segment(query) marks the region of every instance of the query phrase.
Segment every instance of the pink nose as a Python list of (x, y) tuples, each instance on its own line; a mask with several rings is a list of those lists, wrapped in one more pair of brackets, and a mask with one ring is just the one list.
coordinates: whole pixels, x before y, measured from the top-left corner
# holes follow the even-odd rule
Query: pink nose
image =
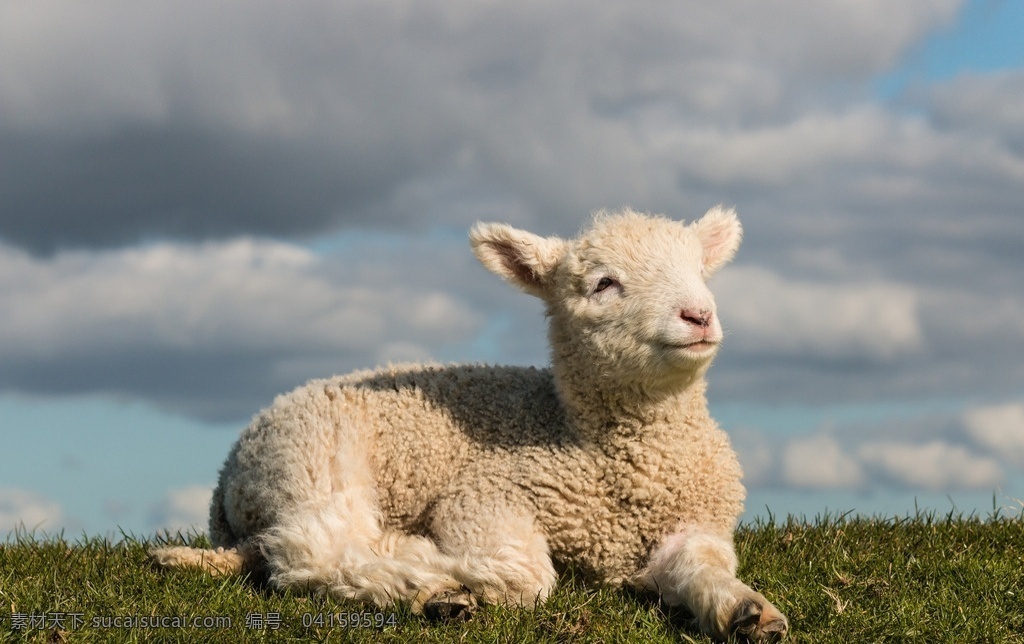
[(710, 326), (713, 316), (712, 311), (705, 309), (697, 310), (683, 309), (680, 313), (680, 317), (684, 320), (698, 327), (706, 328)]

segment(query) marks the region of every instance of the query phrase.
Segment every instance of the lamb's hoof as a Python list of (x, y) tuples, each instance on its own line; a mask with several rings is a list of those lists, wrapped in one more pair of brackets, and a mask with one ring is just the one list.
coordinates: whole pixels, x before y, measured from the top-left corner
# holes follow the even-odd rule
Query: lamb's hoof
[(423, 605), (423, 614), (429, 619), (435, 621), (467, 621), (477, 609), (477, 603), (474, 597), (467, 588), (461, 587), (457, 589), (446, 589), (431, 596)]
[(730, 633), (736, 640), (744, 642), (778, 642), (788, 633), (788, 623), (785, 617), (772, 605), (762, 598), (749, 598), (741, 601), (739, 605), (733, 611), (729, 627)]

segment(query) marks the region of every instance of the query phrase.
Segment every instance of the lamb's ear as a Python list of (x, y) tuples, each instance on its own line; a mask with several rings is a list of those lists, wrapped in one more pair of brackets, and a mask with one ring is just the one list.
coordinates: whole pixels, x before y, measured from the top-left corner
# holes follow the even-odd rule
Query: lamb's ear
[(470, 240), (473, 251), (481, 263), (487, 268), (528, 293), (544, 298), (550, 295), (554, 270), (564, 253), (566, 242), (556, 237), (546, 238), (503, 224), (477, 222), (470, 232)]
[(740, 245), (742, 237), (742, 228), (734, 209), (717, 206), (712, 208), (701, 218), (691, 223), (690, 226), (700, 239), (703, 249), (703, 263), (705, 275), (710, 275), (729, 262), (734, 256)]

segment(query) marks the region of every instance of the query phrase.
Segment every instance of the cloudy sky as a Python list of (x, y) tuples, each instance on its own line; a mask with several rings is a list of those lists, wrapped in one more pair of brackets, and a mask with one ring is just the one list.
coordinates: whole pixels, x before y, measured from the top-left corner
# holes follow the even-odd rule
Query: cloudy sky
[(985, 0), (750, 2), (387, 0), (17, 2), (0, 1), (0, 533), (20, 524), (70, 534), (142, 534), (205, 524), (206, 504), (220, 464), (241, 427), (277, 394), (312, 378), (398, 360), (423, 359), (545, 364), (546, 350), (540, 305), (479, 268), (469, 251), (465, 231), (476, 220), (501, 220), (545, 234), (572, 235), (592, 210), (624, 205), (691, 220), (718, 202), (737, 207), (747, 235), (737, 261), (713, 280), (728, 339), (710, 376), (712, 410), (734, 438), (751, 487), (746, 518), (849, 511), (891, 515), (927, 508), (988, 514), (994, 506), (1019, 511), (1024, 494), (1024, 33), (1024, 8), (1014, 3)]

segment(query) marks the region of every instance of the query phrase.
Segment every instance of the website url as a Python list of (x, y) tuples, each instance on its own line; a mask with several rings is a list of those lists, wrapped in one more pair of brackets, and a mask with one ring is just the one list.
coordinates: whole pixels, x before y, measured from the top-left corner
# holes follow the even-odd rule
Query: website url
[(177, 628), (212, 629), (230, 629), (233, 624), (232, 618), (228, 616), (198, 616), (194, 617), (180, 616), (145, 615), (124, 615), (120, 616), (92, 616), (89, 626), (96, 629), (156, 629), (160, 628), (171, 629)]

